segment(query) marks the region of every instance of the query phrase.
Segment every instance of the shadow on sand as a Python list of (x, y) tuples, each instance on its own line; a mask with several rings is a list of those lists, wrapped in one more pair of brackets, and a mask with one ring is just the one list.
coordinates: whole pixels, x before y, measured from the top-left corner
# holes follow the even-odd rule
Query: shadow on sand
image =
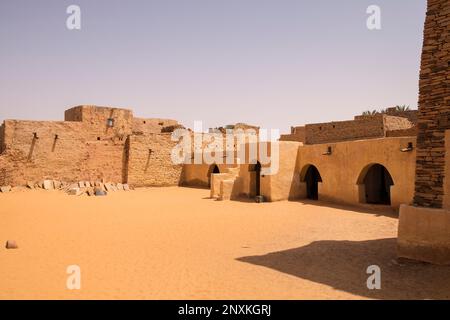
[[(450, 266), (436, 266), (423, 263), (408, 261), (396, 262), (396, 238), (383, 239), (362, 241), (316, 241), (304, 247), (275, 252), (260, 256), (249, 256), (236, 259), (240, 261), (268, 268), (300, 278), (327, 285), (339, 290), (365, 297), (379, 299), (450, 299)], [(367, 290), (366, 281), (369, 276), (366, 271), (369, 265), (378, 265), (381, 269), (381, 280), (382, 286), (381, 290)]]

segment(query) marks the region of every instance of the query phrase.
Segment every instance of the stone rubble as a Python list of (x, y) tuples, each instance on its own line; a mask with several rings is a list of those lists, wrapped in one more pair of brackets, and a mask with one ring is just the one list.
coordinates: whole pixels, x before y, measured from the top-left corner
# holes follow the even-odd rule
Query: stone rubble
[[(129, 191), (134, 190), (129, 184), (105, 182), (104, 180), (100, 181), (81, 181), (73, 183), (69, 183), (58, 180), (54, 180), (46, 179), (36, 182), (32, 181), (28, 181), (23, 188), (33, 189), (54, 190), (61, 190), (69, 195), (76, 196), (80, 196), (86, 194), (89, 196), (106, 196), (109, 192), (125, 191)], [(0, 186), (0, 193), (5, 193), (13, 191), (11, 186)]]

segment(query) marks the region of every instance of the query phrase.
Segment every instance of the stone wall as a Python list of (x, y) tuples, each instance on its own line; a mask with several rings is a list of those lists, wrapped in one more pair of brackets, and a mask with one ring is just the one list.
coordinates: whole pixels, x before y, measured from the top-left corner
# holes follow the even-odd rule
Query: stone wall
[(426, 17), (419, 86), (419, 113), (418, 126), (416, 180), (414, 201), (418, 206), (437, 208), (441, 208), (443, 204), (445, 168), (445, 130), (450, 128), (450, 67), (449, 63), (450, 57), (450, 0), (428, 0), (428, 9)]
[(354, 120), (334, 122), (313, 124), (308, 124), (305, 126), (306, 134), (306, 144), (316, 144), (334, 142), (354, 140), (362, 139), (379, 138), (384, 136), (384, 130), (383, 117), (381, 116), (367, 118), (359, 120)]
[(291, 132), (290, 134), (286, 134), (280, 135), (280, 141), (289, 141), (300, 142), (305, 143), (306, 139), (306, 135), (305, 128), (304, 126), (301, 126), (297, 127), (291, 127)]
[[(79, 106), (65, 111), (65, 121), (31, 121), (7, 120), (0, 128), (0, 143), (2, 152), (0, 156), (0, 185), (24, 185), (28, 182), (36, 182), (46, 179), (51, 179), (69, 182), (88, 181), (128, 182), (136, 186), (145, 185), (177, 185), (182, 169), (178, 166), (172, 166), (170, 151), (175, 142), (170, 142), (170, 134), (158, 134), (167, 125), (176, 125), (177, 121), (165, 119), (135, 119), (131, 110), (106, 107), (88, 106)], [(146, 156), (150, 147), (154, 152), (146, 169), (142, 167), (141, 158)], [(113, 119), (113, 126), (108, 126), (108, 119)], [(129, 163), (130, 147), (133, 164)]]
[(122, 181), (122, 161), (124, 146), (124, 142), (111, 140), (100, 141), (91, 139), (91, 134), (87, 132), (83, 122), (62, 122), (28, 121), (6, 120), (5, 125), (5, 143), (6, 147), (4, 153), (0, 156), (4, 162), (2, 180), (0, 184), (23, 185), (30, 181), (35, 182), (44, 179), (54, 179), (64, 181), (94, 181), (100, 179), (106, 179), (110, 181)]
[(171, 152), (177, 142), (171, 141), (171, 134), (150, 134), (148, 135), (133, 135), (129, 137), (129, 143), (128, 166), (127, 170), (128, 174), (128, 183), (134, 186), (166, 186), (179, 185), (182, 171), (182, 165), (174, 165), (171, 158)]
[[(126, 139), (126, 137), (132, 133), (133, 119), (133, 114), (131, 110), (109, 107), (87, 106), (79, 106), (74, 108), (70, 109), (65, 112), (65, 120), (70, 122), (72, 121), (79, 122), (81, 121), (86, 127), (90, 139), (105, 140), (115, 138), (122, 140)], [(107, 125), (108, 118), (113, 120), (113, 126), (111, 127)]]
[(132, 128), (133, 134), (143, 134), (145, 135), (155, 133), (160, 133), (166, 128), (170, 126), (175, 126), (179, 124), (176, 120), (164, 119), (154, 118), (150, 119), (146, 118), (133, 118)]
[(386, 137), (408, 137), (408, 136), (412, 137), (416, 137), (418, 132), (418, 130), (417, 126), (414, 126), (408, 129), (404, 129), (392, 130), (386, 132)]
[(407, 117), (401, 116), (395, 116), (382, 113), (368, 116), (356, 116), (354, 120), (329, 122), (323, 123), (308, 124), (303, 127), (291, 127), (291, 134), (281, 135), (279, 141), (293, 141), (302, 142), (306, 144), (314, 144), (329, 143), (347, 141), (371, 139), (381, 138), (389, 136), (391, 131), (396, 131), (391, 136), (407, 136), (416, 132), (412, 129), (415, 125)]
[(1, 126), (0, 124), (0, 154), (4, 151), (5, 147), (5, 127), (3, 122)]

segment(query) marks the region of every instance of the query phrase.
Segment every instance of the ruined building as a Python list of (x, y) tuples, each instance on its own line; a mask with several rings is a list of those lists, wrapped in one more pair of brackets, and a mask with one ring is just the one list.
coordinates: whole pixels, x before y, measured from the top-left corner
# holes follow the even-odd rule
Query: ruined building
[[(232, 162), (173, 164), (171, 153), (177, 142), (172, 140), (172, 132), (181, 126), (175, 120), (135, 118), (130, 110), (89, 106), (76, 107), (65, 111), (65, 121), (53, 122), (6, 120), (0, 128), (0, 185), (23, 185), (30, 181), (45, 179), (56, 179), (62, 181), (95, 181), (102, 180), (127, 183), (133, 186), (155, 186), (182, 185), (211, 188), (211, 197), (223, 200), (261, 196), (267, 201), (303, 199), (320, 200), (353, 205), (368, 206), (378, 205), (400, 209), (399, 238), (399, 256), (437, 263), (450, 263), (450, 138), (450, 44), (450, 2), (446, 0), (428, 0), (420, 78), (419, 111), (399, 111), (390, 108), (383, 113), (366, 116), (357, 116), (351, 120), (292, 127), (290, 134), (282, 135), (274, 150), (280, 151), (272, 154), (273, 142), (267, 150), (278, 168), (273, 174), (264, 174), (267, 164), (262, 161), (260, 152), (255, 158), (240, 157), (238, 151), (262, 148), (258, 141), (258, 128), (239, 123), (230, 129), (256, 129), (256, 140), (233, 144), (231, 155), (224, 155), (224, 159), (232, 157)], [(191, 156), (205, 156), (204, 143)], [(224, 128), (217, 128), (216, 132), (224, 134)]]
[(114, 182), (127, 182), (136, 186), (169, 185), (178, 185), (182, 166), (172, 165), (169, 152), (175, 143), (171, 141), (171, 131), (180, 125), (176, 121), (165, 119), (151, 119), (135, 118), (131, 110), (91, 106), (80, 106), (65, 111), (65, 121), (32, 121), (6, 120), (0, 128), (0, 144), (1, 148), (0, 163), (0, 185), (24, 185), (28, 182), (44, 179), (54, 179), (67, 182), (104, 180)]

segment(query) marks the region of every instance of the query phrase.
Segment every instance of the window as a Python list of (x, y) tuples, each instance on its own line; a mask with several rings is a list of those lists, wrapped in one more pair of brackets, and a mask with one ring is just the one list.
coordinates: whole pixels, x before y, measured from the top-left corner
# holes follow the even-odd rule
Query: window
[(114, 119), (110, 118), (108, 118), (107, 121), (107, 126), (110, 127), (114, 127), (114, 121), (115, 123)]

